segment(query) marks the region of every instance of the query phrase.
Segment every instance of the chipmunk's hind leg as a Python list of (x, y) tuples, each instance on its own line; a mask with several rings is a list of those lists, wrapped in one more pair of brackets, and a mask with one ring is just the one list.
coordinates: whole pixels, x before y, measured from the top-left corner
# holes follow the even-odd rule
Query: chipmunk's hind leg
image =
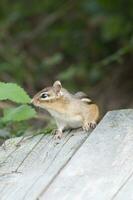
[(83, 121), (83, 126), (82, 127), (84, 131), (89, 131), (90, 127), (89, 123), (86, 121), (84, 123)]
[(97, 106), (98, 105), (93, 104), (89, 106), (89, 108), (88, 113), (84, 113), (86, 114), (83, 113), (83, 126), (82, 125), (83, 129), (83, 130), (88, 131), (90, 129), (94, 129), (96, 127), (99, 116), (99, 110)]
[(97, 123), (94, 121), (89, 122), (91, 121), (85, 121), (84, 123), (83, 121), (83, 126), (82, 127), (84, 131), (89, 131), (90, 129), (94, 129), (96, 127)]
[(96, 127), (97, 123), (95, 121), (91, 121), (93, 122), (90, 122), (90, 128), (94, 129)]

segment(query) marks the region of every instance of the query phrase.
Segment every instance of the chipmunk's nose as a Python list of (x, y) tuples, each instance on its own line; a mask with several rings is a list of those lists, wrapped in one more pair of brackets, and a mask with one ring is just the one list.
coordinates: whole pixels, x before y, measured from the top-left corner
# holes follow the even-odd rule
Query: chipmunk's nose
[(31, 104), (35, 105), (36, 107), (38, 105), (39, 101), (39, 99), (33, 98), (31, 100)]
[(34, 101), (34, 99), (31, 99), (31, 103), (35, 102)]

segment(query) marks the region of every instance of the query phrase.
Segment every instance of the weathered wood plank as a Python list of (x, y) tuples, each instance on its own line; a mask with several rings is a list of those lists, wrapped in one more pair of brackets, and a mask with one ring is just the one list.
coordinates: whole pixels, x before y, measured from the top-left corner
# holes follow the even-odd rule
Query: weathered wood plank
[[(9, 189), (13, 182), (12, 179), (16, 178), (14, 177), (19, 177), (20, 173), (16, 172), (17, 170), (17, 168), (29, 154), (38, 143), (41, 139), (41, 138), (45, 136), (42, 135), (40, 135), (33, 138), (28, 138), (30, 137), (24, 138), (22, 137), (18, 138), (14, 138), (6, 141), (4, 148), (2, 146), (0, 153), (1, 151), (2, 158), (3, 158), (1, 163), (0, 166), (0, 183), (1, 181), (0, 188), (0, 192), (1, 196), (2, 196), (2, 194), (6, 189), (7, 191), (9, 186)], [(21, 140), (22, 144), (20, 147), (17, 146)], [(5, 158), (4, 160), (4, 156), (5, 154)], [(1, 197), (1, 199), (4, 198), (2, 197)]]
[[(4, 176), (5, 175), (16, 171), (18, 166), (19, 166), (22, 161), (23, 163), (23, 158), (24, 160), (27, 156), (33, 149), (44, 136), (42, 135), (40, 135), (30, 139), (26, 138), (23, 141), (21, 139), (23, 138), (21, 137), (20, 139), (16, 138), (8, 140), (8, 143), (7, 141), (6, 145), (1, 153), (5, 154), (10, 145), (10, 151), (6, 157), (5, 155), (5, 160), (3, 157), (3, 159), (0, 166), (0, 176)], [(15, 146), (21, 141), (23, 142), (21, 144), (21, 146), (19, 147)]]
[(133, 174), (131, 171), (131, 173), (125, 182), (121, 187), (115, 194), (112, 199), (113, 200), (124, 200), (128, 199), (129, 200), (133, 200)]
[(8, 158), (12, 152), (17, 150), (17, 148), (16, 143), (17, 145), (20, 141), (21, 139), (22, 141), (22, 137), (17, 137), (19, 138), (12, 138), (12, 140), (7, 140), (3, 143), (4, 144), (0, 146), (0, 165), (4, 162), (5, 162), (7, 158), (8, 160)]
[(123, 110), (110, 112), (107, 114), (99, 125), (87, 139), (80, 149), (76, 153), (71, 160), (60, 173), (47, 190), (41, 193), (38, 199), (45, 200), (67, 200), (71, 199), (86, 200), (111, 200), (115, 199), (118, 200), (133, 199), (133, 192), (131, 183), (133, 183), (133, 181), (129, 182), (128, 178), (132, 175), (133, 171), (133, 110)]
[[(43, 136), (41, 135), (31, 139), (24, 141), (18, 149), (13, 152), (0, 167), (0, 178), (1, 182), (0, 187), (0, 192), (1, 200), (13, 200), (15, 199), (19, 200), (23, 199), (32, 200), (36, 199), (43, 190), (45, 190), (52, 181), (71, 158), (77, 150), (82, 144), (86, 139), (89, 136), (83, 132), (79, 131), (69, 133), (65, 133), (63, 139), (58, 142), (54, 140), (52, 135)], [(35, 138), (35, 143), (34, 141)]]

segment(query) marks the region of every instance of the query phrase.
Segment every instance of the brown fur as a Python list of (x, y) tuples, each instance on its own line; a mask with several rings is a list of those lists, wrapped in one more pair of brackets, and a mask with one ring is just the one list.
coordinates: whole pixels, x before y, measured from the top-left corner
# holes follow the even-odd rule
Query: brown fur
[(40, 107), (43, 107), (44, 106), (48, 108), (49, 109), (55, 110), (55, 111), (59, 112), (64, 113), (68, 107), (69, 103), (69, 101), (63, 99), (63, 97), (59, 97), (61, 98), (50, 99), (52, 100), (45, 100), (47, 101), (40, 100)]
[(85, 94), (80, 92), (77, 96), (77, 93), (75, 96), (70, 93), (65, 89), (61, 87), (61, 83), (57, 80), (52, 87), (49, 87), (45, 88), (38, 93), (33, 97), (33, 101), (32, 101), (35, 106), (38, 106), (45, 109), (49, 111), (56, 120), (59, 129), (61, 134), (61, 130), (66, 126), (61, 124), (63, 123), (64, 124), (66, 120), (66, 124), (73, 124), (77, 123), (78, 124), (73, 126), (79, 126), (78, 121), (82, 124), (84, 130), (88, 130), (90, 126), (91, 127), (95, 127), (94, 126), (97, 122), (99, 118), (99, 110), (98, 106), (91, 101)]

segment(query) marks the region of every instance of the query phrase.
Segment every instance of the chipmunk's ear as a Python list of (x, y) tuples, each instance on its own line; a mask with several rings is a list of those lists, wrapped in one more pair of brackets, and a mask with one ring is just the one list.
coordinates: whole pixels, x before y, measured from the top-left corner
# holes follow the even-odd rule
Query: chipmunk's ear
[(57, 95), (59, 93), (62, 87), (61, 82), (59, 81), (55, 81), (53, 85), (54, 89)]

